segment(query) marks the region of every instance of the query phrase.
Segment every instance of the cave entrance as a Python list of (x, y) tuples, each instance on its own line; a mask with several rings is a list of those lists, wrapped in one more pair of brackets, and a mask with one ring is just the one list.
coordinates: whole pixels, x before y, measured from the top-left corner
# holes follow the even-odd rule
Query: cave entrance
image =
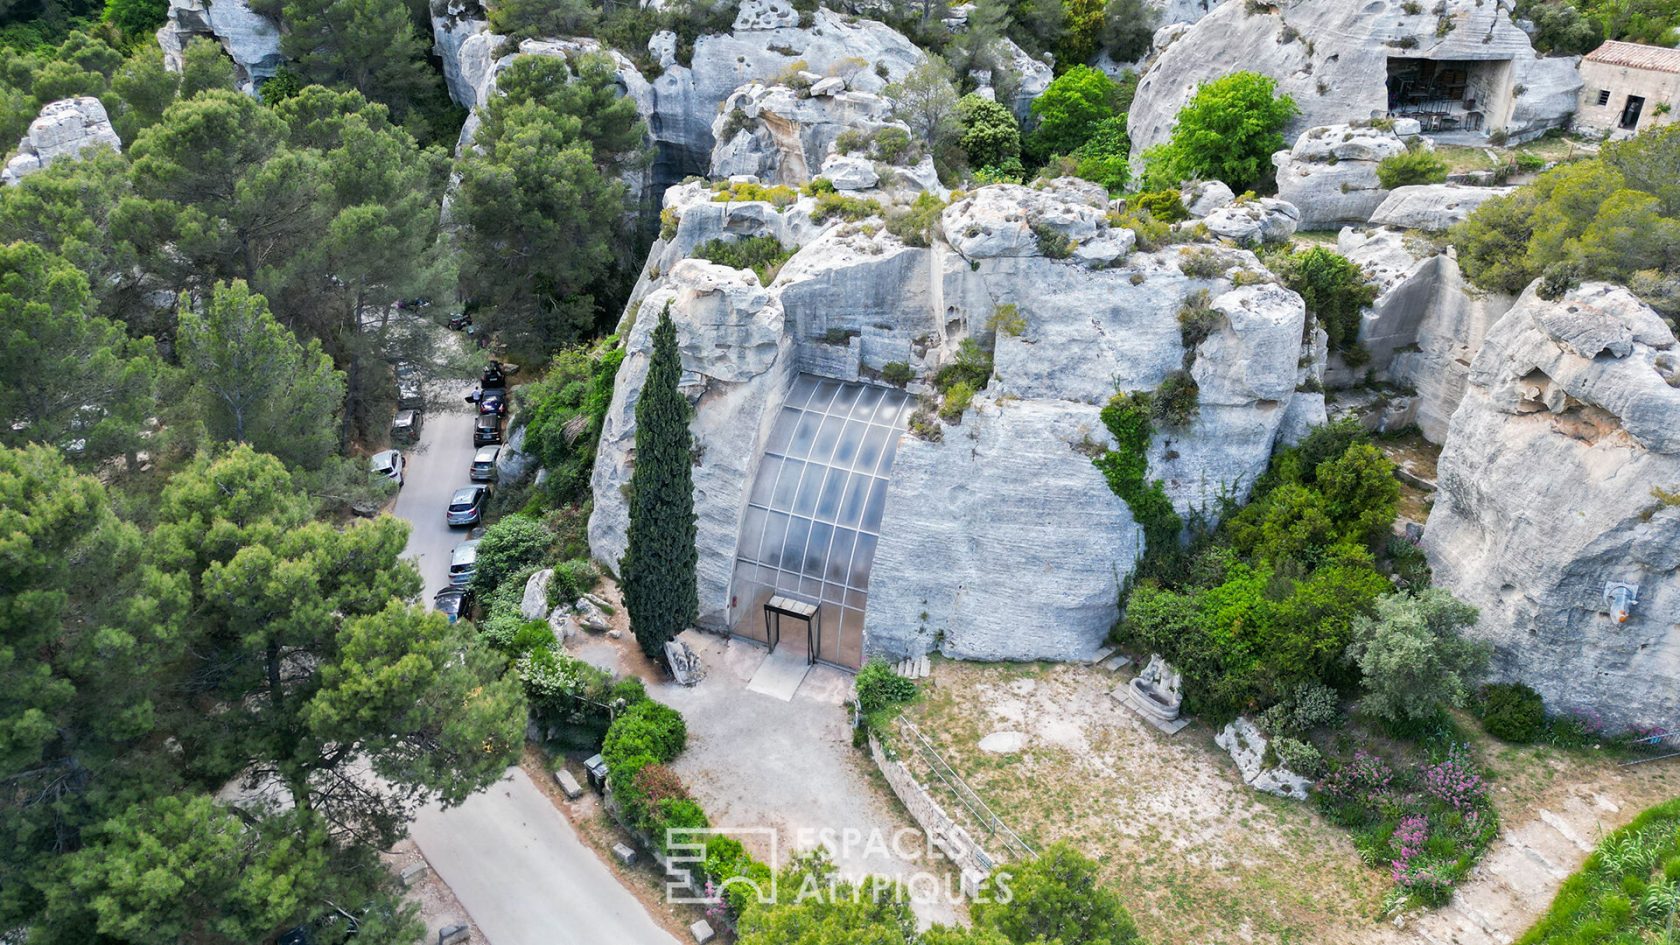
[(1509, 97), (1508, 80), (1511, 64), (1509, 60), (1440, 60), (1390, 57), (1387, 70), (1388, 110), (1390, 117), (1416, 118), (1426, 132), (1480, 132), (1490, 129), (1488, 115), (1497, 113), (1495, 106)]

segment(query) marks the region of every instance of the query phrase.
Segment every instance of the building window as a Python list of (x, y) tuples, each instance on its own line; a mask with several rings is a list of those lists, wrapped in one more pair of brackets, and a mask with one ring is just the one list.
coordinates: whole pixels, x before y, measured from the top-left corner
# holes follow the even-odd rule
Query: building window
[(1600, 90), (1598, 93), (1597, 102), (1598, 106), (1605, 106), (1609, 104), (1611, 94), (1609, 90)]

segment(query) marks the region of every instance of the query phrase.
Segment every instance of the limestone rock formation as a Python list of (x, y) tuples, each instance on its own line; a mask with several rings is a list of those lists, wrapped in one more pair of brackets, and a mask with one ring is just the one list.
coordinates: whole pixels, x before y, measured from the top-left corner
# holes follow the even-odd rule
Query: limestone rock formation
[(1443, 251), (1391, 228), (1365, 232), (1346, 229), (1341, 234), (1337, 250), (1361, 267), (1379, 288), (1379, 295), (1362, 317), (1358, 340), (1370, 357), (1368, 366), (1331, 372), (1331, 384), (1350, 384), (1362, 379), (1366, 369), (1375, 369), (1378, 379), (1414, 388), (1418, 393), (1406, 422), (1415, 423), (1428, 441), (1439, 444), (1445, 441), (1449, 422), (1463, 394), (1470, 367), (1488, 330), (1512, 305), (1511, 297), (1478, 291), (1467, 283), (1451, 247)]
[(1217, 210), (1227, 206), (1235, 200), (1235, 195), (1225, 183), (1216, 180), (1204, 182), (1190, 182), (1181, 191), (1181, 201), (1192, 218), (1202, 219)]
[(89, 96), (80, 96), (47, 103), (17, 145), (16, 153), (0, 172), (0, 185), (17, 183), (21, 178), (44, 168), (59, 159), (77, 156), (88, 148), (105, 146), (120, 151), (123, 143), (112, 127), (105, 109), (99, 99)]
[(431, 22), (434, 41), (433, 50), (441, 65), (449, 95), (456, 104), (470, 108), (477, 104), (476, 97), (477, 80), (483, 76), (463, 71), (462, 48), (469, 39), (488, 30), (487, 12), (478, 0), (445, 0), (444, 4), (433, 3), (431, 9)]
[(1342, 124), (1312, 128), (1303, 133), (1290, 150), (1277, 152), (1272, 159), (1277, 169), (1278, 198), (1295, 205), (1300, 212), (1300, 229), (1321, 230), (1344, 224), (1364, 224), (1389, 193), (1381, 187), (1377, 172), (1378, 164), (1385, 158), (1406, 152), (1407, 143), (1391, 130)]
[(1235, 1), (1220, 4), (1170, 43), (1142, 76), (1128, 122), (1134, 157), (1166, 139), (1177, 113), (1201, 83), (1235, 71), (1251, 70), (1273, 77), (1302, 109), (1291, 130), (1383, 117), (1388, 111), (1388, 60), (1430, 60), (1472, 63), (1466, 98), (1473, 100), (1482, 131), (1505, 130), (1513, 141), (1524, 140), (1565, 124), (1575, 107), (1572, 97), (1581, 87), (1571, 59), (1537, 59), (1528, 37), (1512, 20), (1509, 0), (1444, 0), (1437, 4), (1408, 3), (1404, 0), (1278, 0), (1265, 4)]
[(1242, 201), (1236, 201), (1214, 210), (1201, 219), (1212, 235), (1251, 247), (1286, 242), (1300, 227), (1300, 211), (1292, 204), (1277, 198), (1259, 198)]
[(220, 44), (234, 62), (237, 79), (242, 90), (254, 94), (261, 83), (274, 75), (285, 61), (280, 49), (280, 31), (278, 25), (267, 17), (252, 10), (246, 0), (170, 0), (164, 26), (158, 30), (157, 39), (163, 51), (165, 67), (178, 73), (184, 65), (184, 48), (191, 38), (201, 36), (211, 38)]
[(1263, 764), (1270, 741), (1247, 718), (1240, 716), (1225, 726), (1215, 738), (1215, 743), (1229, 753), (1236, 764), (1245, 783), (1256, 790), (1306, 801), (1311, 781), (1280, 765), (1268, 768)]
[[(1438, 495), (1422, 541), (1438, 584), (1481, 610), (1475, 633), (1495, 645), (1495, 675), (1524, 681), (1539, 691), (1553, 711), (1585, 711), (1613, 727), (1674, 726), (1680, 685), (1680, 507), (1668, 498), (1680, 485), (1680, 348), (1665, 323), (1624, 288), (1589, 282), (1554, 302), (1541, 299), (1533, 285), (1490, 331), (1470, 370), (1469, 383), (1439, 460)], [(1612, 621), (1604, 594), (1607, 581), (1639, 585), (1638, 602), (1624, 623)]]
[(1464, 220), (1486, 201), (1511, 193), (1515, 188), (1503, 187), (1484, 187), (1450, 184), (1403, 186), (1390, 191), (1368, 221), (1375, 226), (1389, 226), (1438, 232), (1446, 230)]
[[(867, 135), (892, 125), (902, 128), (908, 136), (908, 128), (889, 119), (890, 104), (875, 93), (829, 89), (828, 94), (816, 94), (816, 84), (807, 78), (804, 90), (782, 85), (748, 84), (730, 95), (713, 123), (712, 134), (716, 143), (710, 159), (711, 177), (753, 176), (767, 183), (797, 186), (808, 182), (823, 166), (839, 135), (850, 129)], [(859, 172), (845, 175), (851, 189), (863, 189)]]
[[(731, 583), (738, 532), (765, 438), (796, 372), (867, 383), (894, 361), (908, 367), (915, 393), (971, 339), (993, 349), (994, 375), (967, 412), (936, 439), (900, 436), (870, 582), (862, 635), (867, 652), (900, 657), (934, 650), (978, 658), (1087, 658), (1096, 650), (1115, 618), (1118, 589), (1142, 549), (1140, 531), (1090, 461), (1109, 437), (1098, 412), (1115, 390), (1153, 389), (1185, 360), (1176, 311), (1191, 293), (1206, 289), (1222, 323), (1202, 344), (1193, 374), (1201, 390), (1199, 415), (1183, 429), (1161, 430), (1149, 448), (1150, 469), (1180, 509), (1215, 508), (1222, 490), (1243, 496), (1264, 466), (1297, 384), (1305, 313), (1299, 297), (1271, 283), (1235, 287), (1229, 277), (1189, 277), (1183, 246), (1146, 254), (1132, 252), (1132, 233), (1108, 226), (1105, 194), (1082, 181), (1064, 180), (1033, 187), (989, 185), (948, 207), (927, 248), (908, 247), (874, 221), (814, 221), (815, 200), (804, 196), (785, 206), (731, 199), (703, 182), (673, 187), (667, 194), (665, 237), (656, 244), (620, 329), (629, 340), (594, 470), (591, 551), (611, 568), (622, 554), (627, 521), (623, 492), (633, 464), (634, 416), (654, 316), (668, 304), (677, 325), (694, 420), (702, 625), (721, 629), (742, 616)], [(755, 276), (686, 257), (703, 241), (769, 234), (798, 250), (767, 288)], [(1236, 248), (1204, 247), (1226, 258), (1226, 272), (1261, 270), (1252, 254)], [(1018, 323), (999, 331), (993, 315), (1009, 305)], [(1084, 260), (1078, 251), (1095, 244), (1103, 250)]]

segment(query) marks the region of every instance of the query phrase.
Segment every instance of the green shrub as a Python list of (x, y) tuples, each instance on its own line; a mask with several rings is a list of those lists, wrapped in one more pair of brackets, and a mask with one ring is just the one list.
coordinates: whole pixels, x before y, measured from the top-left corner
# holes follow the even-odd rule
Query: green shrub
[(859, 709), (867, 715), (909, 701), (917, 695), (917, 686), (912, 680), (900, 675), (883, 659), (878, 657), (870, 659), (859, 671), (855, 680)]
[(1448, 165), (1432, 151), (1424, 148), (1409, 148), (1405, 152), (1384, 158), (1378, 165), (1377, 173), (1380, 184), (1385, 189), (1393, 189), (1402, 186), (1443, 183), (1448, 177)]
[(947, 393), (956, 383), (966, 383), (972, 391), (983, 390), (990, 382), (993, 369), (993, 354), (972, 338), (965, 338), (959, 345), (956, 359), (940, 368), (936, 373), (933, 380), (934, 387), (942, 393)]
[(554, 536), (538, 519), (522, 514), (507, 515), (487, 528), (477, 548), (477, 560), (473, 583), (481, 595), (497, 589), (514, 573), (539, 564), (549, 548)]
[(1207, 290), (1198, 290), (1189, 295), (1181, 305), (1177, 314), (1181, 337), (1181, 343), (1185, 349), (1185, 369), (1194, 364), (1196, 348), (1217, 330), (1224, 319), (1223, 315), (1213, 307)]
[(872, 155), (878, 160), (888, 164), (900, 164), (911, 151), (911, 138), (907, 129), (895, 126), (885, 126), (875, 132), (872, 139)]
[(1188, 277), (1199, 279), (1212, 279), (1222, 277), (1235, 263), (1219, 251), (1210, 247), (1193, 247), (1180, 250), (1178, 260), (1180, 270)]
[(660, 763), (669, 763), (680, 754), (686, 743), (686, 724), (678, 711), (652, 700), (646, 700), (635, 704), (616, 719), (608, 730), (602, 746), (603, 759), (615, 777), (623, 771), (630, 777), (640, 768), (627, 762), (644, 757)]
[(586, 558), (575, 558), (556, 564), (548, 589), (548, 597), (552, 606), (571, 605), (594, 588), (599, 576), (594, 564)]
[(1049, 259), (1065, 259), (1072, 255), (1073, 244), (1070, 238), (1045, 224), (1034, 222), (1031, 227), (1040, 253)]
[(1285, 736), (1272, 739), (1269, 746), (1276, 755), (1279, 763), (1297, 774), (1311, 778), (1320, 774), (1325, 766), (1322, 753), (1311, 743), (1295, 738)]
[(1178, 190), (1174, 189), (1163, 189), (1136, 194), (1127, 200), (1128, 209), (1146, 212), (1156, 221), (1167, 224), (1177, 223), (1189, 219), (1189, 213)]
[(930, 192), (923, 192), (917, 196), (910, 208), (888, 214), (886, 218), (886, 230), (907, 246), (925, 248), (930, 246), (942, 212), (946, 205), (938, 196)]
[(959, 100), (956, 110), (956, 117), (963, 130), (958, 142), (972, 166), (978, 168), (995, 167), (1014, 160), (1018, 167), (1021, 145), (1020, 125), (1008, 108), (997, 101), (970, 94)]
[(1318, 320), (1327, 333), (1331, 350), (1346, 352), (1356, 348), (1362, 310), (1376, 299), (1377, 290), (1358, 266), (1340, 254), (1321, 246), (1315, 246), (1298, 253), (1277, 255), (1269, 260), (1270, 266), (1289, 288), (1302, 296), (1309, 314)]
[(1519, 682), (1490, 684), (1482, 687), (1473, 706), (1485, 729), (1491, 734), (1504, 741), (1520, 744), (1528, 744), (1537, 740), (1545, 733), (1546, 719), (1542, 697), (1531, 688)]
[(850, 222), (857, 222), (880, 214), (882, 208), (877, 200), (834, 193), (818, 193), (817, 204), (812, 213), (812, 219), (816, 222), (824, 222), (836, 218)]
[(1020, 312), (1017, 303), (1003, 303), (996, 306), (991, 316), (987, 322), (987, 327), (990, 331), (1011, 336), (1020, 336), (1026, 329), (1026, 319)]
[(945, 390), (944, 398), (939, 411), (941, 418), (948, 422), (957, 422), (972, 403), (976, 390), (964, 379), (955, 383)]
[[(515, 400), (517, 416), (526, 426), (525, 450), (538, 458), (549, 474), (541, 489), (549, 501), (556, 504), (585, 503), (589, 497), (589, 482), (604, 416), (610, 404), (615, 376), (624, 356), (624, 349), (617, 346), (617, 336), (609, 336), (593, 344), (573, 346), (556, 354), (542, 380), (516, 388)], [(562, 548), (562, 554), (575, 554)]]
[(1147, 453), (1151, 436), (1151, 398), (1147, 392), (1117, 393), (1102, 410), (1101, 418), (1116, 444), (1093, 459), (1113, 492), (1127, 504), (1135, 521), (1143, 528), (1146, 544), (1146, 555), (1159, 557), (1176, 548), (1184, 524), (1167, 497), (1160, 480), (1148, 481), (1147, 476)]
[(767, 202), (779, 209), (790, 205), (796, 201), (800, 191), (785, 185), (768, 185), (752, 182), (720, 182), (713, 185), (714, 194), (713, 201), (724, 203), (758, 201)]
[(1236, 193), (1246, 192), (1268, 179), (1272, 172), (1271, 156), (1286, 146), (1281, 132), (1300, 111), (1290, 95), (1276, 95), (1276, 79), (1253, 72), (1241, 71), (1202, 84), (1190, 101), (1180, 110), (1168, 141), (1145, 152), (1146, 182), (1151, 189), (1174, 188), (1188, 180), (1221, 180)]
[(797, 251), (797, 247), (786, 247), (773, 236), (764, 235), (730, 240), (714, 239), (695, 247), (692, 256), (736, 269), (749, 269), (757, 275), (762, 285), (768, 286), (788, 259)]
[(1031, 109), (1037, 123), (1024, 142), (1025, 150), (1040, 163), (1053, 156), (1072, 154), (1091, 137), (1100, 123), (1120, 113), (1122, 88), (1102, 71), (1083, 64), (1074, 64), (1059, 76), (1032, 102)]
[(914, 377), (914, 372), (907, 362), (894, 361), (884, 364), (881, 371), (882, 380), (897, 387), (905, 387)]
[(1199, 407), (1199, 388), (1189, 371), (1181, 369), (1169, 373), (1158, 387), (1151, 402), (1151, 418), (1167, 427), (1184, 427), (1196, 419)]

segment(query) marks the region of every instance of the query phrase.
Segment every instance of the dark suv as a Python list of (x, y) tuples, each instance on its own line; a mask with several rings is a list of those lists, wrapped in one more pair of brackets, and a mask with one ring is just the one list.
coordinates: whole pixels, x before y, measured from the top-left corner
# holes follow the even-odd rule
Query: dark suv
[(497, 414), (481, 414), (476, 417), (473, 435), (473, 446), (478, 447), (490, 445), (500, 445), (503, 441), (503, 419)]

